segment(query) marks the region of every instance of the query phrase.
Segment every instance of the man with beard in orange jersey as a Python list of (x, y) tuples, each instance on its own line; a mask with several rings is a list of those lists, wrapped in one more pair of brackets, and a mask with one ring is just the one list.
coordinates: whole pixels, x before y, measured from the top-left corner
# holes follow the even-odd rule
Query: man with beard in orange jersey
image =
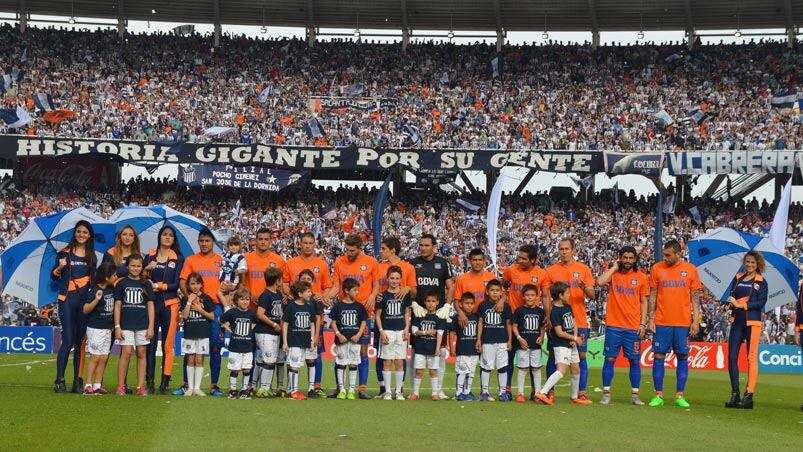
[(345, 254), (336, 259), (334, 265), (334, 275), (332, 292), (341, 297), (345, 297), (342, 287), (344, 281), (349, 278), (355, 279), (359, 285), (359, 289), (356, 301), (363, 305), (368, 313), (369, 325), (360, 341), (361, 347), (361, 361), (358, 367), (359, 377), (359, 388), (358, 395), (360, 399), (371, 399), (365, 390), (367, 383), (369, 367), (367, 353), (367, 347), (370, 342), (370, 332), (373, 328), (371, 318), (373, 314), (376, 298), (379, 292), (379, 282), (378, 263), (375, 258), (367, 255), (363, 251), (363, 238), (356, 234), (350, 234), (345, 239)]
[[(250, 299), (249, 309), (256, 312), (259, 298), (266, 289), (265, 274), (269, 268), (274, 268), (284, 272), (285, 262), (283, 258), (271, 250), (271, 230), (262, 226), (256, 233), (256, 248), (244, 255), (247, 267), (247, 271), (240, 284), (249, 291)], [(252, 391), (252, 381), (259, 381), (262, 368), (261, 353), (255, 350), (254, 361), (258, 365), (254, 365), (254, 371), (250, 373), (249, 385), (248, 390)], [(283, 369), (283, 363), (277, 363), (277, 375), (282, 375)]]

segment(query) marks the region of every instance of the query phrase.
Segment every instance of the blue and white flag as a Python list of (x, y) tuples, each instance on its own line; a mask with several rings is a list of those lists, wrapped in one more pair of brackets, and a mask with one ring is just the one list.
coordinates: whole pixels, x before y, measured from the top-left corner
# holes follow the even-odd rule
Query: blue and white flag
[(321, 217), (325, 220), (335, 220), (337, 217), (337, 209), (335, 205), (330, 203), (325, 206), (322, 210)]
[(686, 210), (687, 212), (694, 223), (698, 226), (703, 225), (705, 220), (702, 214), (697, 206), (693, 206)]
[(491, 74), (492, 78), (497, 78), (501, 77), (502, 73), (503, 65), (503, 61), (501, 55), (497, 54), (490, 62)]
[(232, 132), (234, 132), (238, 129), (231, 127), (213, 126), (215, 127), (210, 127), (205, 130), (205, 135), (212, 137), (216, 137), (225, 135)]
[(774, 108), (785, 109), (789, 109), (793, 108), (798, 99), (796, 90), (782, 90), (772, 97), (771, 102), (771, 106)]
[(33, 122), (32, 117), (20, 105), (15, 109), (0, 109), (0, 117), (6, 124), (10, 128), (15, 128), (15, 129), (23, 127)]
[(241, 214), (242, 214), (241, 201), (239, 198), (236, 203), (231, 212), (231, 219), (236, 219), (240, 218)]
[(674, 123), (673, 119), (665, 110), (661, 110), (655, 114), (655, 117), (661, 121), (666, 125), (670, 125)]
[(502, 189), (505, 178), (504, 172), (500, 171), (499, 176), (491, 192), (488, 205), (486, 218), (487, 224), (487, 238), (489, 254), (493, 267), (497, 269), (497, 249), (498, 223), (501, 203)]
[(666, 197), (663, 203), (662, 209), (663, 213), (669, 215), (674, 214), (675, 208), (676, 195), (673, 194)]
[(9, 89), (11, 89), (13, 80), (11, 74), (6, 73), (8, 74), (3, 74), (2, 79), (1, 81), (0, 79), (0, 92), (4, 93), (8, 92)]
[(479, 211), (481, 207), (481, 202), (474, 200), (464, 196), (458, 197), (455, 202), (457, 206), (468, 213), (475, 213)]
[(346, 89), (346, 94), (353, 97), (360, 96), (362, 95), (364, 91), (364, 87), (362, 83), (355, 83), (353, 84), (348, 86), (347, 91)]
[(263, 105), (267, 104), (268, 99), (273, 91), (273, 86), (269, 83), (260, 93), (257, 98), (257, 102)]
[(614, 206), (618, 206), (620, 204), (619, 195), (618, 183), (617, 181), (612, 189), (612, 194), (611, 192), (612, 199)]
[(309, 137), (313, 138), (317, 138), (322, 137), (326, 135), (325, 129), (321, 123), (317, 118), (313, 117), (314, 118), (310, 118), (307, 124), (304, 128), (304, 130)]
[(414, 125), (408, 124), (403, 126), (403, 133), (409, 137), (413, 145), (417, 145), (420, 141), (420, 131), (418, 127)]
[(51, 94), (35, 93), (33, 96), (33, 100), (35, 105), (38, 110), (45, 112), (53, 111), (55, 109), (52, 98)]
[(693, 121), (697, 124), (700, 125), (706, 121), (710, 116), (699, 108), (688, 111), (688, 117), (684, 119), (687, 122)]
[(379, 253), (382, 237), (382, 231), (384, 220), (384, 212), (388, 196), (390, 183), (392, 179), (393, 173), (389, 173), (383, 184), (378, 192), (374, 201), (373, 216), (373, 221), (372, 228), (374, 252), (375, 257), (379, 259), (380, 255)]

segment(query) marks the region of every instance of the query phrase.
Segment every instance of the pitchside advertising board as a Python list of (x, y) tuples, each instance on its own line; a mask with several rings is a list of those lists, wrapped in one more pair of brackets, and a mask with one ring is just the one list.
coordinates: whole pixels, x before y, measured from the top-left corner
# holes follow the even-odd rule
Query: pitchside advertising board
[[(60, 344), (60, 329), (51, 327), (0, 327), (0, 353), (29, 354), (48, 354), (56, 352)], [(760, 372), (799, 374), (803, 374), (803, 357), (800, 346), (761, 344), (758, 351), (759, 368)], [(689, 367), (694, 370), (706, 370), (727, 371), (727, 343), (712, 343), (690, 342)], [(604, 363), (604, 341), (591, 339), (588, 344), (587, 360), (590, 368), (601, 368)], [(652, 368), (654, 360), (651, 341), (643, 341), (640, 362), (642, 368)], [(324, 334), (325, 351), (323, 355), (323, 359), (334, 359), (336, 347), (333, 333), (325, 329)], [(746, 347), (742, 347), (738, 360), (740, 371), (747, 371)], [(178, 331), (175, 343), (175, 352), (177, 356), (181, 355), (182, 332)], [(666, 358), (666, 367), (676, 368), (676, 356), (671, 352)], [(623, 356), (619, 356), (615, 363), (615, 367), (628, 368), (630, 363)], [(369, 344), (368, 355), (371, 360), (376, 359), (378, 351)], [(448, 362), (454, 362), (454, 358), (450, 355)], [(224, 348), (224, 356), (228, 352)], [(112, 353), (117, 352), (116, 346)]]

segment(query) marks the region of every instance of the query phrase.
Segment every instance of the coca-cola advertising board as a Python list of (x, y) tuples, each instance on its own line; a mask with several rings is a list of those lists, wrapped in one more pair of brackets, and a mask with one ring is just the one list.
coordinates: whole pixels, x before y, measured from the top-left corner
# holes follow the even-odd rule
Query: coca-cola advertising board
[(35, 183), (44, 181), (57, 184), (77, 185), (84, 187), (98, 187), (103, 186), (112, 187), (116, 186), (118, 179), (118, 164), (110, 160), (70, 158), (62, 160), (50, 158), (21, 158), (19, 162), (19, 168), (23, 183)]
[[(693, 370), (727, 370), (728, 366), (727, 358), (728, 348), (728, 344), (724, 343), (690, 342), (690, 351), (688, 356), (689, 368)], [(652, 368), (654, 361), (654, 354), (651, 341), (642, 341), (642, 350), (640, 362), (642, 368)], [(738, 364), (740, 371), (747, 371), (746, 348), (745, 344), (740, 351), (738, 359)], [(671, 351), (665, 358), (665, 366), (668, 368), (676, 368), (677, 362), (676, 355)], [(621, 355), (616, 360), (615, 366), (624, 368), (629, 367), (629, 361)]]

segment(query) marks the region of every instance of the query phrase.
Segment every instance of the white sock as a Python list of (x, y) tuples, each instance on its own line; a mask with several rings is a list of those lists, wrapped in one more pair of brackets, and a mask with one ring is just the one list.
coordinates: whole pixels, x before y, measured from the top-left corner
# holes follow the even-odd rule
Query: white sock
[(349, 371), (349, 392), (354, 392), (357, 384), (358, 376), (358, 370), (355, 368), (350, 368)]
[(457, 375), (456, 382), (456, 394), (458, 395), (465, 394), (464, 389), (467, 375), (465, 374), (458, 373)]
[(437, 376), (435, 377), (431, 377), (431, 383), (432, 395), (435, 396), (439, 394), (439, 390), (438, 381), (439, 377)]
[(392, 379), (391, 381), (392, 372), (388, 370), (383, 370), (382, 374), (383, 378), (383, 381), (384, 385), (382, 386), (386, 392), (390, 392), (390, 388), (392, 387)]
[[(262, 376), (262, 380), (267, 382), (264, 387), (268, 389), (272, 389), (273, 378), (275, 371), (275, 365), (274, 368), (266, 368)], [(277, 388), (281, 388), (281, 386), (277, 386)]]
[(248, 388), (249, 376), (248, 374), (243, 374), (243, 376), (241, 384), (241, 390), (245, 390)]
[(548, 393), (561, 378), (563, 378), (563, 374), (560, 370), (556, 370), (552, 375), (551, 374), (542, 388), (540, 392), (544, 394)]
[(507, 372), (501, 372), (497, 371), (498, 382), (499, 386), (499, 393), (501, 394), (505, 392), (506, 388), (507, 376)]
[(579, 373), (575, 374), (572, 374), (571, 379), (571, 399), (577, 399), (579, 390), (579, 386), (580, 378)]
[(541, 386), (541, 384), (542, 372), (540, 367), (533, 370), (532, 367), (530, 371), (533, 379), (534, 384), (534, 388), (536, 392), (540, 392)]
[[(404, 379), (404, 371), (395, 371), (396, 385), (396, 393), (402, 393), (403, 391)], [(389, 382), (385, 383), (389, 385)]]
[(293, 393), (297, 391), (297, 387), (298, 371), (296, 370), (289, 369), (288, 372), (288, 392), (292, 394)]
[(421, 384), (422, 379), (417, 377), (414, 377), (413, 382), (413, 393), (417, 395), (418, 395)]
[(190, 391), (195, 389), (195, 367), (193, 366), (188, 366), (186, 370), (185, 374), (187, 381), (187, 387)]
[(518, 369), (517, 380), (518, 394), (523, 394), (524, 392), (524, 382), (526, 374), (526, 370), (520, 368)]
[(277, 388), (281, 388), (284, 387), (285, 370), (285, 364), (283, 363), (281, 364), (277, 364), (276, 366)]
[(444, 348), (441, 348), (439, 356), (439, 367), (437, 371), (438, 384), (438, 388), (443, 388), (443, 382), (445, 377), (446, 369), (446, 363), (448, 352), (448, 350)]
[(237, 376), (235, 375), (231, 376), (230, 377), (230, 390), (234, 391), (237, 387)]
[(258, 386), (261, 380), (261, 376), (263, 369), (263, 363), (259, 362), (255, 363), (253, 369), (252, 367), (253, 377), (252, 381), (256, 383)]
[(345, 368), (337, 367), (336, 370), (338, 385), (337, 385), (339, 390), (344, 390), (345, 384), (344, 376), (345, 372)]
[[(269, 376), (269, 371), (266, 367), (265, 369), (264, 364), (258, 368), (262, 370), (259, 373), (259, 389), (267, 389), (269, 386), (269, 378), (273, 376), (271, 371)], [(256, 375), (254, 380), (257, 380)]]
[(203, 380), (205, 370), (203, 366), (199, 366), (201, 367), (196, 367), (195, 376), (195, 382), (196, 388), (197, 390), (201, 390), (201, 388)]
[(94, 383), (92, 386), (94, 391), (95, 390), (100, 389), (101, 385), (100, 383)]
[(483, 369), (481, 369), (481, 392), (483, 393), (487, 393), (489, 389), (490, 373), (490, 371)]
[(309, 383), (308, 381), (309, 390), (313, 390), (314, 388), (314, 384), (316, 373), (316, 371), (314, 365), (310, 366), (308, 366), (308, 377)]
[(464, 394), (470, 394), (473, 382), (474, 375), (473, 373), (469, 373), (466, 377), (466, 381), (465, 385)]

